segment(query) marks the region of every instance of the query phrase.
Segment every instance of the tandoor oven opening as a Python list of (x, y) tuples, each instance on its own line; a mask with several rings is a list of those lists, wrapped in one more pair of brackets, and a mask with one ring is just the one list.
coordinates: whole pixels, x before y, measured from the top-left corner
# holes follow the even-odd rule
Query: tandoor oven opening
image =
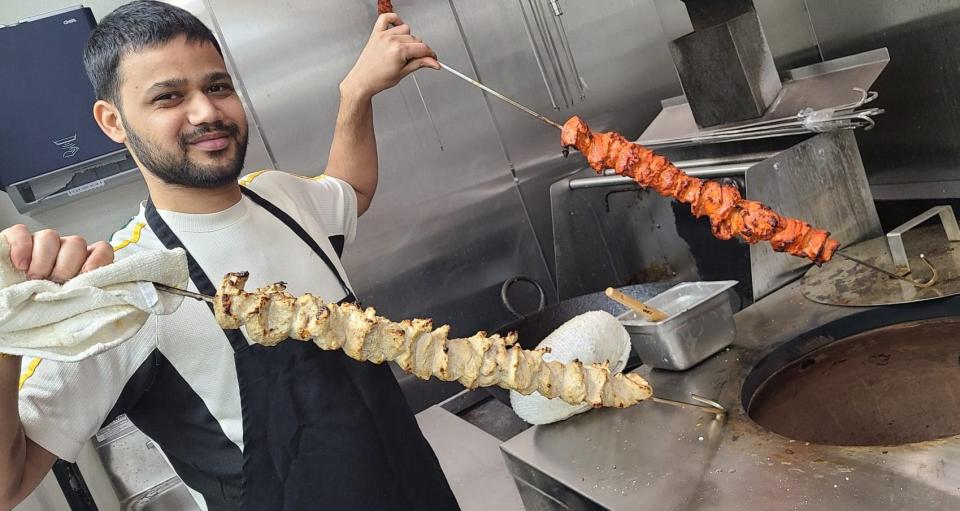
[(777, 370), (758, 385), (747, 402), (749, 416), (764, 428), (789, 438), (813, 443), (850, 446), (888, 446), (938, 439), (960, 434), (960, 317), (948, 317), (896, 324), (859, 333), (833, 342), (810, 352)]

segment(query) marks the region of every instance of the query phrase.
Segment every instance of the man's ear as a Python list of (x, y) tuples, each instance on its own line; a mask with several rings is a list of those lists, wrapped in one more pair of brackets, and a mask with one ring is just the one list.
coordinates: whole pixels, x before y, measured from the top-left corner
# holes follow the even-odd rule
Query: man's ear
[(126, 142), (127, 136), (118, 109), (112, 104), (104, 100), (97, 100), (93, 107), (93, 114), (97, 123), (105, 134), (115, 142), (122, 144)]

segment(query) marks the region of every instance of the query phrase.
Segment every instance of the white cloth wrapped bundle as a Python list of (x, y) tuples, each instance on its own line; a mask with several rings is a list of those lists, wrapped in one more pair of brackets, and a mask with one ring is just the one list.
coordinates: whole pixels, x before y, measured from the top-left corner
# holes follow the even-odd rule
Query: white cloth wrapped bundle
[[(550, 352), (543, 356), (544, 361), (570, 362), (576, 359), (586, 364), (609, 362), (611, 375), (621, 372), (625, 367), (631, 351), (629, 334), (615, 317), (605, 311), (591, 311), (573, 318), (559, 327), (542, 341), (536, 348), (550, 348)], [(592, 408), (589, 404), (572, 405), (558, 399), (548, 399), (538, 394), (523, 395), (515, 391), (510, 391), (511, 406), (519, 417), (530, 424), (546, 424), (564, 420)]]
[(186, 257), (182, 249), (171, 251), (146, 251), (126, 257), (114, 263), (80, 275), (62, 285), (47, 280), (30, 280), (11, 264), (9, 244), (0, 236), (0, 352), (10, 354), (70, 362), (78, 361), (113, 348), (131, 337), (140, 329), (151, 314), (171, 314), (181, 305), (182, 297), (157, 291), (150, 281), (183, 288), (189, 279)]

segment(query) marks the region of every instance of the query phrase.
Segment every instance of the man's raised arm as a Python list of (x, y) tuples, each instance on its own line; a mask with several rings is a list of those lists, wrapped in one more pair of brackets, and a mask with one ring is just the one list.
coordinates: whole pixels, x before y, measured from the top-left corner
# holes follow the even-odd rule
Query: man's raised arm
[(341, 100), (335, 132), (325, 174), (348, 182), (358, 194), (358, 215), (362, 214), (369, 206), (377, 186), (378, 178), (377, 150), (373, 124), (372, 97), (382, 91), (396, 85), (404, 77), (422, 67), (440, 68), (432, 49), (410, 33), (410, 28), (394, 13), (380, 15), (368, 41), (356, 63), (340, 85)]

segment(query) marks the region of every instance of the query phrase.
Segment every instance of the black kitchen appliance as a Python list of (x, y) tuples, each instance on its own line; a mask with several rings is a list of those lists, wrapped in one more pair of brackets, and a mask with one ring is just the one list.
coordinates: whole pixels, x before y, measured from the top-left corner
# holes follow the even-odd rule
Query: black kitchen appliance
[(0, 185), (4, 190), (10, 185), (124, 149), (103, 134), (91, 115), (95, 99), (94, 90), (85, 73), (82, 58), (83, 48), (96, 23), (90, 8), (77, 8), (58, 12), (0, 28), (0, 68), (3, 78), (0, 82), (0, 97), (4, 98), (4, 105), (0, 111)]

